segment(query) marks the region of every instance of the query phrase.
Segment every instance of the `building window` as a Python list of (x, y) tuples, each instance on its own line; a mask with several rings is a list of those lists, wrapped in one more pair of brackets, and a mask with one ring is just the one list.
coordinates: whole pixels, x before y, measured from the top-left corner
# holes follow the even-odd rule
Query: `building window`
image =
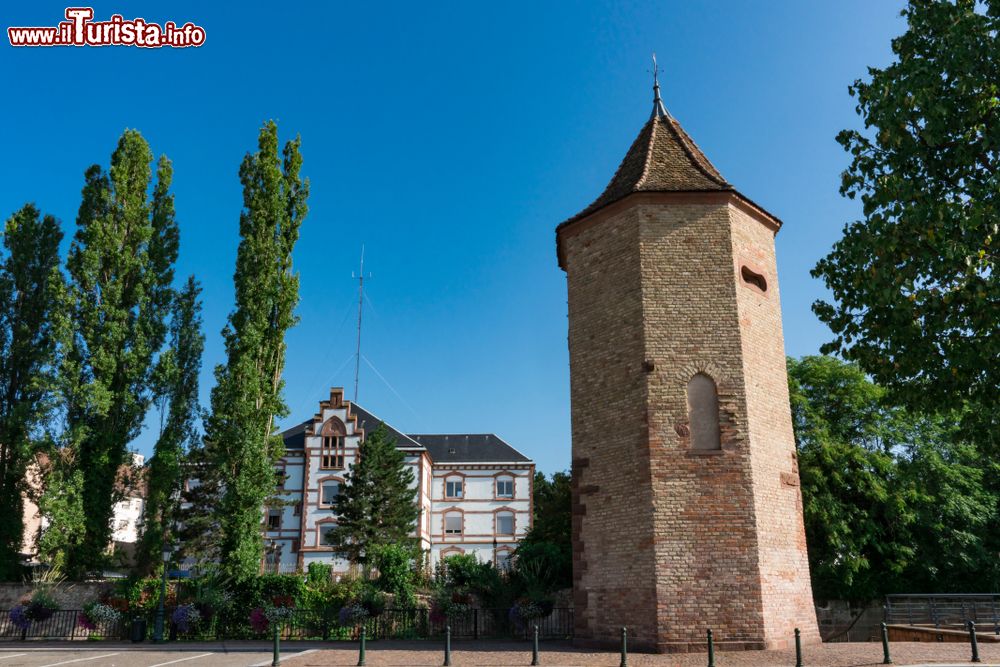
[(271, 509), (268, 511), (267, 524), (267, 530), (280, 530), (281, 524), (281, 509)]
[(286, 475), (285, 471), (281, 470), (275, 470), (275, 480), (276, 490), (283, 490), (284, 484), (286, 480)]
[(754, 288), (762, 293), (767, 292), (767, 283), (765, 277), (761, 274), (744, 265), (741, 268), (741, 277), (745, 284)]
[(332, 416), (323, 426), (321, 432), (321, 454), (320, 469), (344, 469), (346, 456), (346, 428), (340, 419)]
[(497, 551), (495, 559), (495, 565), (498, 570), (508, 570), (512, 565), (512, 552), (508, 549), (501, 549)]
[(514, 536), (514, 514), (511, 512), (500, 512), (496, 514), (496, 531), (497, 535), (510, 536)]
[(301, 516), (302, 510), (302, 504), (301, 502), (297, 502), (294, 506), (293, 513), (294, 516)]
[(335, 523), (329, 523), (325, 524), (320, 524), (318, 532), (318, 547), (323, 547), (332, 548), (332, 543), (330, 537), (330, 533), (335, 529), (336, 525)]
[(320, 506), (332, 507), (335, 504), (337, 496), (339, 496), (341, 492), (341, 483), (337, 480), (329, 480), (321, 483), (321, 491)]
[(463, 532), (463, 515), (459, 512), (452, 512), (444, 515), (444, 531), (445, 535), (461, 535)]
[(324, 436), (322, 441), (321, 462), (320, 469), (335, 469), (340, 470), (344, 469), (345, 457), (345, 438), (342, 436)]
[(702, 373), (698, 373), (691, 378), (687, 387), (691, 445), (692, 449), (699, 450), (721, 450), (719, 415), (719, 404), (716, 384), (710, 377)]
[(514, 496), (514, 482), (513, 478), (507, 477), (501, 477), (496, 480), (496, 498), (512, 499)]
[(445, 499), (459, 499), (463, 498), (464, 488), (464, 481), (461, 477), (447, 478), (445, 484)]

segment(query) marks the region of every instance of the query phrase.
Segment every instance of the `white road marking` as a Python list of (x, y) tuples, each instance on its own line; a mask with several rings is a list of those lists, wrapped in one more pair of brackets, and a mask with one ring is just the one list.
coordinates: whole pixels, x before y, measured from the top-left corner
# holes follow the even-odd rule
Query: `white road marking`
[(90, 657), (81, 658), (63, 661), (55, 663), (50, 663), (46, 665), (42, 665), (41, 667), (55, 667), (59, 665), (88, 661), (119, 655), (121, 653), (117, 652), (113, 653)]
[(148, 667), (164, 667), (164, 666), (205, 657), (212, 655), (214, 653), (203, 653), (203, 654), (192, 656), (182, 658), (166, 662), (158, 663)]
[[(281, 656), (281, 662), (316, 652), (319, 649), (307, 649), (291, 654)], [(273, 664), (272, 660), (268, 660), (250, 665), (249, 667), (268, 667)]]
[(19, 653), (15, 654), (0, 654), (0, 660), (23, 656), (28, 654), (26, 653)]

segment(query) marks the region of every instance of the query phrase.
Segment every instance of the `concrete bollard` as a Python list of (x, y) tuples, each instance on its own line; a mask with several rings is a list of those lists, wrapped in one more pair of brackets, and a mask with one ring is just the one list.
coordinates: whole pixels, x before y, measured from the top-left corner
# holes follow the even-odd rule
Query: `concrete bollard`
[(889, 642), (887, 624), (884, 622), (881, 623), (881, 632), (884, 658), (882, 664), (887, 664), (885, 665), (893, 664), (890, 654)]
[(715, 667), (714, 644), (713, 631), (710, 629), (708, 629), (706, 634), (707, 638), (708, 660), (708, 667)]

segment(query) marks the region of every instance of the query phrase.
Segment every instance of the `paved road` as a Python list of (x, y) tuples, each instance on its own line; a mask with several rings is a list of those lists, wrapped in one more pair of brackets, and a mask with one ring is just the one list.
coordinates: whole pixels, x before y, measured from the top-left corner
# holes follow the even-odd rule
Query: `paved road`
[[(67, 646), (68, 642), (57, 644), (35, 645), (31, 643), (7, 642), (0, 644), (0, 667), (268, 667), (273, 656), (265, 643), (227, 642), (160, 646), (102, 643)], [(368, 644), (367, 664), (371, 667), (440, 667), (444, 652), (438, 642), (379, 642)], [(525, 643), (456, 642), (451, 664), (457, 667), (510, 667), (530, 664), (530, 647)], [(298, 645), (290, 642), (282, 646), (282, 664), (288, 667), (355, 667), (358, 659), (357, 644), (350, 642), (305, 642)], [(894, 642), (891, 650), (897, 667), (953, 667), (969, 665), (969, 647), (961, 644)], [(804, 646), (805, 667), (881, 667), (882, 651), (879, 643), (856, 643)], [(592, 652), (575, 648), (564, 642), (544, 642), (542, 646), (541, 664), (545, 667), (618, 667), (619, 655), (614, 651)], [(720, 652), (716, 654), (717, 667), (791, 667), (796, 663), (792, 650), (774, 651)], [(629, 654), (628, 667), (705, 667), (706, 654), (653, 655)], [(1000, 667), (1000, 644), (980, 645), (983, 662), (976, 667)]]
[[(262, 651), (233, 651), (201, 649), (188, 650), (156, 649), (135, 649), (128, 647), (107, 647), (94, 646), (82, 648), (52, 649), (14, 648), (0, 648), (0, 667), (210, 667), (236, 667), (269, 666), (272, 662), (272, 653)], [(291, 667), (302, 665), (305, 657), (315, 651), (294, 649), (289, 651), (282, 651), (281, 662)]]

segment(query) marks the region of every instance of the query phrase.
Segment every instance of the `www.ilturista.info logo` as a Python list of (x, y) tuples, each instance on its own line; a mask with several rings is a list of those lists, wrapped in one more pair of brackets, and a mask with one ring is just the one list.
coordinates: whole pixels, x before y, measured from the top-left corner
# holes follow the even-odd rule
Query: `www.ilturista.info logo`
[(90, 46), (134, 46), (146, 48), (171, 47), (198, 47), (205, 43), (206, 36), (205, 29), (189, 22), (179, 27), (171, 20), (162, 25), (148, 22), (142, 18), (127, 20), (118, 14), (112, 15), (108, 21), (93, 21), (94, 11), (89, 7), (70, 7), (65, 10), (66, 21), (61, 21), (56, 27), (7, 27), (10, 44), (15, 47)]

